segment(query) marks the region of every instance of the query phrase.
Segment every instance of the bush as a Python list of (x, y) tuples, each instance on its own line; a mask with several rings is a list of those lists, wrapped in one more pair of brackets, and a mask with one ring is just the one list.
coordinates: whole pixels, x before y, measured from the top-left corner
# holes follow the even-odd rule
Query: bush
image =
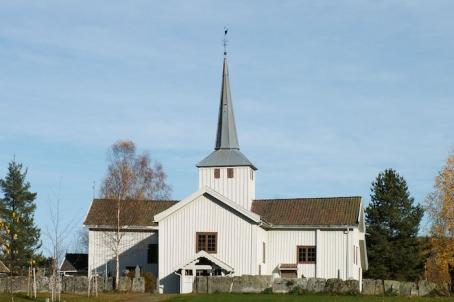
[(154, 292), (156, 289), (157, 281), (156, 276), (149, 272), (142, 272), (141, 275), (145, 280), (145, 292)]
[(443, 297), (450, 296), (450, 294), (448, 290), (441, 288), (436, 288), (432, 290), (431, 290), (428, 296), (433, 297)]
[(272, 287), (267, 287), (269, 288), (265, 288), (262, 292), (264, 294), (273, 294), (273, 292)]
[(296, 286), (292, 288), (289, 292), (290, 295), (302, 295), (306, 293), (306, 292), (307, 291), (302, 288), (298, 286)]
[(398, 292), (397, 291), (392, 289), (393, 288), (389, 288), (389, 289), (385, 291), (384, 295), (387, 296), (398, 296)]

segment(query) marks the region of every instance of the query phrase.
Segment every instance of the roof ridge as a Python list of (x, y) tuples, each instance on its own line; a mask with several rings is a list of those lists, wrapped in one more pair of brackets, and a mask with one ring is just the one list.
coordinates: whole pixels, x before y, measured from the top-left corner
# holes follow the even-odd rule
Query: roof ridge
[[(134, 199), (126, 198), (128, 199), (123, 199), (120, 201), (131, 201), (138, 202), (142, 201), (151, 202), (178, 202), (181, 200), (167, 199)], [(93, 201), (117, 201), (116, 199), (110, 198), (94, 198)]]
[(358, 198), (362, 198), (362, 196), (358, 196), (342, 196), (324, 197), (305, 197), (287, 198), (271, 198), (257, 199), (252, 200), (254, 201), (266, 201), (285, 200), (295, 200), (314, 199), (341, 199)]

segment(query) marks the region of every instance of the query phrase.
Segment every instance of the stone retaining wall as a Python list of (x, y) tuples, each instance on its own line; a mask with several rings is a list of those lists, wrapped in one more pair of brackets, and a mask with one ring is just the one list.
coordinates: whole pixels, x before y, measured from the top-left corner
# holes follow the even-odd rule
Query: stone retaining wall
[[(69, 293), (84, 294), (88, 292), (88, 277), (84, 276), (68, 276), (62, 278), (62, 292)], [(145, 292), (145, 281), (143, 277), (135, 278), (121, 277), (119, 281), (119, 291), (128, 292), (137, 292), (141, 293)], [(13, 277), (13, 292), (27, 292), (28, 281), (28, 277), (18, 276), (20, 277)], [(113, 290), (114, 284), (113, 278), (107, 278), (107, 279), (99, 277), (97, 281), (98, 285), (98, 292), (108, 292)], [(49, 277), (36, 277), (37, 288), (37, 292), (49, 292)], [(0, 293), (5, 293), (10, 292), (11, 281), (10, 277), (2, 277), (0, 280)], [(93, 287), (91, 292), (94, 292)]]
[(415, 296), (444, 295), (449, 295), (449, 284), (437, 284), (429, 281), (423, 280), (416, 282), (402, 282), (391, 280), (380, 280), (364, 279), (363, 282), (362, 294), (367, 295), (388, 295)]
[(194, 281), (193, 292), (198, 293), (259, 293), (263, 292), (267, 288), (272, 287), (272, 276), (261, 276), (243, 275), (245, 276), (227, 277), (218, 276), (204, 277), (196, 277)]
[(200, 276), (195, 278), (193, 292), (198, 293), (260, 293), (266, 291), (276, 293), (288, 293), (296, 291), (301, 292), (322, 293), (320, 292), (339, 293), (345, 293), (358, 292), (359, 284), (354, 280), (344, 281), (337, 279), (329, 279), (327, 280), (319, 278), (299, 279), (288, 279), (278, 278), (273, 280), (271, 276), (260, 276), (242, 275), (244, 276), (229, 277), (213, 276), (204, 277)]
[[(320, 278), (303, 278), (293, 279), (277, 278), (273, 280), (271, 276), (257, 276), (243, 275), (245, 276), (229, 277), (214, 276), (204, 277), (200, 276), (195, 278), (193, 288), (193, 293), (257, 293), (264, 292), (280, 294), (293, 293), (301, 294), (306, 293), (354, 294), (359, 294), (359, 282), (356, 280), (324, 279)], [(380, 280), (364, 279), (362, 285), (362, 295), (368, 295), (383, 296), (387, 295), (392, 296), (398, 295), (405, 296), (449, 295), (449, 288), (448, 284), (436, 284), (428, 281), (410, 282), (400, 282), (392, 280)]]

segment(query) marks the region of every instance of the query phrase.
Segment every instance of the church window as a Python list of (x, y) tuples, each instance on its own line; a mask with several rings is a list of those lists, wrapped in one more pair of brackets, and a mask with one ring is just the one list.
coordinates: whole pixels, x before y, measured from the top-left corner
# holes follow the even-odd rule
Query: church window
[(203, 250), (207, 252), (208, 253), (217, 253), (217, 233), (212, 232), (208, 233), (197, 232), (196, 235), (196, 252), (202, 251)]
[(228, 168), (227, 171), (227, 177), (229, 178), (233, 178), (234, 176), (234, 169), (232, 168)]
[(252, 169), (250, 172), (250, 179), (253, 180), (254, 178), (254, 172)]
[(158, 262), (158, 244), (149, 244), (148, 247), (147, 255), (147, 259), (149, 264), (157, 264)]
[(221, 169), (217, 168), (215, 169), (214, 170), (214, 178), (219, 179), (220, 177), (220, 170)]
[(190, 276), (194, 275), (193, 274), (193, 270), (191, 270), (187, 269), (186, 271), (185, 269), (185, 275)]
[(298, 246), (297, 249), (297, 262), (300, 263), (316, 263), (316, 247), (314, 246)]

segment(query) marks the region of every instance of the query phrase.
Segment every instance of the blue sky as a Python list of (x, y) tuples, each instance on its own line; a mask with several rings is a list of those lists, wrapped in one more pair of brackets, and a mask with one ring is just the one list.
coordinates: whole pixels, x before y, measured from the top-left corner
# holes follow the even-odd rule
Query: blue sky
[(454, 3), (450, 1), (376, 1), (5, 1), (0, 3), (0, 178), (5, 175), (8, 163), (14, 156), (28, 168), (32, 189), (38, 193), (36, 219), (43, 232), (48, 221), (49, 202), (60, 196), (64, 218), (80, 225), (91, 201), (93, 180), (98, 184), (105, 173), (107, 148), (117, 139), (133, 139), (141, 150), (149, 150), (153, 158), (162, 161), (173, 189), (173, 198), (180, 199), (197, 189), (196, 164), (213, 149), (221, 78), (223, 27), (229, 26), (229, 64), (231, 85), (241, 149), (259, 169), (257, 177), (257, 197), (262, 198), (359, 195), (368, 203), (370, 184), (379, 171), (392, 166), (406, 178), (412, 194), (419, 203), (431, 190), (435, 175), (454, 146)]

